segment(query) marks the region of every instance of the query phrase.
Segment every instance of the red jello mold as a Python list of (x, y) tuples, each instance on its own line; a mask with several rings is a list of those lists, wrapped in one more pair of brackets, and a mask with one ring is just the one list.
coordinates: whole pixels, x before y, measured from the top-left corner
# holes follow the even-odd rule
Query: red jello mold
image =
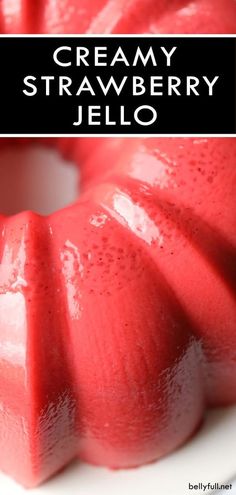
[[(48, 478), (75, 457), (114, 468), (137, 466), (162, 457), (183, 443), (198, 427), (206, 405), (224, 405), (236, 402), (236, 358), (235, 253), (236, 139), (122, 139), (65, 139), (43, 140), (80, 165), (82, 176), (82, 195), (73, 205), (46, 217), (28, 211), (12, 217), (1, 217), (0, 272), (0, 468), (25, 486), (32, 487)], [(37, 2), (4, 0), (1, 5), (2, 32), (186, 32), (234, 32), (236, 24), (236, 5), (234, 1), (105, 1), (72, 0)]]

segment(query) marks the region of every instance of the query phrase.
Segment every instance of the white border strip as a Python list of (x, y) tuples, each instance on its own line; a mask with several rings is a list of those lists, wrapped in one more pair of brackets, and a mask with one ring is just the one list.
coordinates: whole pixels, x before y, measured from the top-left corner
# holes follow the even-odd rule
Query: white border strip
[(0, 34), (0, 38), (128, 38), (188, 38), (236, 38), (236, 33), (228, 34), (162, 34), (148, 34), (150, 33), (142, 34), (124, 34), (126, 33), (120, 34), (104, 34), (78, 33), (76, 34)]
[[(147, 33), (141, 34), (94, 34), (78, 33), (76, 34), (0, 34), (0, 38), (30, 38), (59, 38), (63, 39), (70, 38), (127, 38), (151, 38), (155, 39), (170, 38), (222, 38), (236, 39), (236, 34), (168, 34), (151, 34)], [(0, 138), (45, 138), (43, 137), (52, 138), (87, 138), (89, 137), (102, 138), (165, 138), (169, 137), (178, 138), (235, 138), (236, 134), (96, 134), (90, 133), (92, 134), (0, 134)]]
[(85, 137), (86, 138), (90, 137), (101, 138), (168, 138), (166, 137), (181, 138), (235, 138), (236, 134), (175, 134), (116, 134), (96, 134), (90, 133), (92, 134), (0, 134), (0, 138), (12, 138), (10, 137), (18, 138), (45, 138), (43, 137), (50, 138), (81, 138)]

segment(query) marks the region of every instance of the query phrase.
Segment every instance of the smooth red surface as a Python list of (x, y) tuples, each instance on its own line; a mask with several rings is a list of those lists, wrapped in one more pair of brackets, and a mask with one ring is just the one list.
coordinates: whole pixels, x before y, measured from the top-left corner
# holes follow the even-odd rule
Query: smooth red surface
[[(184, 442), (199, 425), (206, 405), (230, 404), (236, 401), (236, 336), (235, 273), (236, 139), (43, 139), (44, 144), (54, 146), (81, 166), (83, 193), (75, 204), (48, 217), (26, 211), (14, 217), (0, 217), (0, 378), (0, 468), (25, 485), (33, 486), (45, 480), (77, 456), (90, 462), (117, 468), (135, 466), (152, 461), (170, 452)], [(234, 32), (236, 24), (236, 3), (232, 1), (169, 2), (165, 1), (60, 1), (34, 2), (18, 0), (14, 2), (3, 0), (1, 15), (2, 31), (6, 32), (195, 32)], [(27, 145), (28, 140), (23, 140), (15, 145)]]

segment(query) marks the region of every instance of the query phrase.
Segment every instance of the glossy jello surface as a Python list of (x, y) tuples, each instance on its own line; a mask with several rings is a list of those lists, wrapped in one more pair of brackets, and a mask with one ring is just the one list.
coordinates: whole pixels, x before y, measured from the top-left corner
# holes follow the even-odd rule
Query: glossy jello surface
[[(75, 204), (48, 217), (26, 212), (13, 217), (2, 217), (0, 322), (1, 352), (1, 429), (2, 433), (1, 467), (28, 487), (45, 479), (77, 455), (90, 462), (107, 465), (114, 468), (135, 466), (161, 457), (185, 441), (199, 425), (206, 404), (228, 404), (236, 401), (235, 270), (235, 235), (236, 141), (231, 139), (105, 139), (86, 142), (92, 151), (82, 165), (83, 179), (81, 197)], [(59, 140), (47, 144), (70, 150), (70, 158), (79, 159), (79, 152), (86, 154), (77, 141)]]
[[(0, 468), (26, 486), (34, 486), (48, 478), (77, 456), (90, 462), (116, 468), (136, 466), (160, 458), (179, 446), (192, 435), (202, 420), (205, 407), (209, 405), (226, 405), (236, 401), (236, 320), (235, 285), (236, 139), (68, 139), (41, 140), (81, 166), (82, 195), (74, 204), (47, 217), (27, 211), (12, 217), (0, 217)], [(4, 32), (233, 32), (236, 25), (236, 5), (234, 1), (165, 2), (135, 1), (96, 2), (70, 1), (31, 3), (33, 2), (2, 2), (1, 23)], [(28, 141), (12, 142), (12, 146), (26, 146)]]

